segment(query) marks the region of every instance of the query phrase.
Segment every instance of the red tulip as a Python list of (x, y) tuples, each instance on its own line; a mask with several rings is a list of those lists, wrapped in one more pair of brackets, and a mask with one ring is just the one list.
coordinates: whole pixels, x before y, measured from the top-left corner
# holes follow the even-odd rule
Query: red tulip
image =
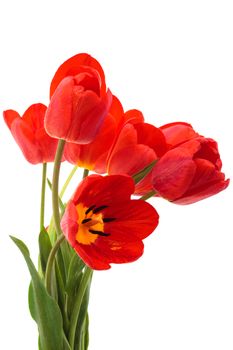
[(13, 110), (8, 110), (3, 112), (4, 119), (13, 136), (15, 140), (19, 146), (28, 162), (33, 164), (49, 162), (53, 162), (57, 146), (57, 139), (51, 138), (46, 132), (44, 126), (44, 121), (45, 113), (47, 108), (45, 105), (38, 103), (39, 104), (34, 104), (28, 108), (21, 118), (17, 112)]
[(45, 118), (45, 128), (49, 135), (71, 142), (82, 144), (87, 144), (94, 140), (99, 131), (104, 120), (107, 115), (111, 102), (112, 96), (110, 91), (106, 89), (104, 74), (100, 64), (94, 58), (87, 54), (79, 54), (70, 58), (59, 67), (52, 81), (50, 90), (51, 100)]
[(190, 204), (211, 196), (225, 189), (229, 185), (229, 180), (225, 180), (225, 176), (221, 171), (222, 164), (218, 150), (217, 144), (214, 140), (202, 137), (196, 137), (189, 141), (185, 142), (179, 146), (168, 151), (158, 162), (155, 166), (152, 172), (152, 179), (154, 188), (158, 193), (158, 195), (178, 204)]
[(110, 269), (110, 263), (123, 263), (135, 261), (143, 254), (143, 244), (142, 240), (152, 233), (157, 226), (159, 217), (155, 209), (149, 204), (140, 200), (131, 200), (130, 197), (134, 192), (134, 182), (130, 177), (122, 175), (116, 175), (103, 177), (99, 175), (91, 175), (83, 180), (76, 190), (72, 198), (68, 203), (63, 217), (61, 223), (62, 229), (68, 241), (87, 265), (93, 269), (100, 270)]

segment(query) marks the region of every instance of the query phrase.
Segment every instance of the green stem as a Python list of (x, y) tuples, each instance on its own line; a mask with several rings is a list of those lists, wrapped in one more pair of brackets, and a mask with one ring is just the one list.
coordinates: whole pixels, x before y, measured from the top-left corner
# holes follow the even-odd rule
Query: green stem
[(67, 178), (61, 190), (60, 194), (60, 198), (62, 198), (71, 180), (78, 168), (78, 166), (74, 166)]
[(42, 173), (42, 177), (41, 194), (41, 200), (40, 217), (40, 233), (44, 228), (44, 221), (45, 203), (45, 197), (46, 181), (47, 163), (43, 163)]
[(88, 267), (87, 266), (83, 274), (83, 275), (78, 291), (76, 298), (76, 299), (71, 316), (70, 322), (69, 341), (72, 350), (74, 349), (74, 345), (76, 329), (78, 319), (81, 306), (84, 295), (90, 279), (92, 276), (93, 270)]
[(50, 252), (47, 263), (45, 277), (45, 285), (47, 290), (50, 295), (51, 293), (51, 286), (52, 270), (55, 257), (56, 254), (61, 244), (65, 238), (65, 236), (64, 235), (60, 235), (54, 245), (51, 251)]
[(147, 193), (138, 199), (142, 200), (146, 200), (145, 201), (150, 198), (154, 196), (156, 193), (156, 192), (157, 191), (153, 190)]
[(57, 234), (57, 236), (61, 235), (62, 233), (60, 225), (60, 221), (59, 200), (59, 194), (58, 190), (59, 180), (60, 169), (61, 161), (65, 144), (65, 140), (60, 139), (58, 145), (54, 163), (53, 177), (52, 184), (52, 196), (53, 214), (55, 227)]
[(89, 172), (89, 169), (84, 169), (83, 175), (83, 179), (88, 176)]
[(56, 254), (59, 248), (61, 243), (64, 239), (65, 238), (62, 232), (60, 225), (59, 197), (58, 188), (61, 161), (65, 144), (65, 140), (59, 140), (54, 163), (53, 177), (52, 188), (52, 195), (53, 213), (54, 223), (57, 235), (57, 239), (49, 255), (49, 256), (46, 268), (45, 279), (45, 285), (49, 294), (51, 294), (51, 288), (52, 270), (55, 257)]

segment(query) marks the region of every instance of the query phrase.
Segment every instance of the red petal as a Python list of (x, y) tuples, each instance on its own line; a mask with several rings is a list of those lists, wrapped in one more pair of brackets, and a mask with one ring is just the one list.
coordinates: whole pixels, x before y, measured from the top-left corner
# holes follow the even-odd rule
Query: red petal
[(195, 158), (200, 158), (208, 160), (214, 164), (216, 168), (216, 169), (220, 170), (222, 166), (222, 164), (219, 153), (218, 148), (217, 142), (212, 139), (203, 137), (201, 138), (200, 139), (200, 144), (201, 146), (199, 151), (195, 154)]
[(100, 77), (102, 83), (101, 88), (102, 92), (106, 91), (105, 79), (104, 72), (101, 66), (98, 61), (91, 56), (85, 53), (81, 53), (74, 56), (65, 61), (58, 69), (55, 74), (52, 80), (50, 88), (50, 97), (53, 95), (57, 87), (64, 78), (68, 76), (74, 76), (80, 73), (80, 67), (90, 67), (95, 69), (98, 73)]
[(121, 103), (117, 97), (113, 95), (112, 98), (112, 102), (111, 106), (109, 110), (109, 112), (115, 119), (118, 124), (121, 120), (123, 120), (124, 111)]
[(114, 117), (109, 113), (105, 119), (100, 131), (94, 140), (90, 143), (86, 145), (80, 145), (72, 143), (66, 143), (64, 154), (65, 155), (65, 159), (72, 163), (90, 170), (94, 169), (97, 173), (106, 173), (107, 157), (114, 138), (117, 130), (117, 125)]
[(105, 205), (109, 206), (114, 205), (115, 202), (128, 200), (134, 191), (134, 183), (132, 179), (128, 176), (124, 175), (115, 175), (103, 177), (99, 175), (91, 175), (84, 179), (78, 187), (75, 192), (72, 198), (75, 203), (84, 203), (88, 207), (92, 205), (99, 205), (97, 206)]
[(73, 99), (74, 79), (70, 77), (67, 77), (61, 82), (53, 95), (47, 110), (45, 117), (45, 128), (48, 134), (53, 137), (65, 139), (68, 133), (72, 120)]
[(187, 123), (181, 122), (175, 122), (173, 123), (167, 124), (160, 127), (166, 139), (166, 142), (172, 146), (173, 147), (180, 145), (180, 144), (199, 136), (199, 134), (195, 132), (191, 125)]
[(21, 119), (20, 115), (16, 111), (12, 110), (7, 110), (3, 112), (3, 114), (4, 120), (10, 130), (11, 130), (12, 123), (17, 119), (19, 118)]
[(108, 173), (111, 174), (120, 174), (118, 173), (124, 174), (133, 175), (143, 169), (148, 165), (152, 163), (152, 161), (157, 158), (153, 150), (147, 146), (143, 145), (139, 145), (135, 144), (137, 145), (132, 145), (119, 150), (116, 153), (115, 150), (109, 162)]
[(83, 261), (91, 268), (95, 270), (106, 270), (111, 268), (111, 267), (105, 258), (101, 251), (98, 250), (94, 244), (90, 245), (85, 245), (77, 244), (74, 248)]
[(183, 194), (182, 198), (179, 199), (175, 202), (178, 204), (190, 204), (206, 198), (215, 194), (225, 189), (229, 185), (229, 180), (225, 180), (225, 175), (222, 173), (216, 170), (215, 166), (210, 162), (206, 160), (202, 159), (195, 159), (196, 167), (197, 167), (195, 176), (187, 192)]
[(136, 237), (141, 240), (145, 238), (153, 232), (157, 226), (159, 220), (159, 216), (156, 210), (148, 203), (144, 201), (140, 200), (132, 200), (118, 203), (116, 202), (114, 206), (105, 209), (104, 214), (105, 217), (112, 217), (117, 219), (112, 222), (105, 223), (105, 231), (111, 234), (111, 239), (115, 241), (124, 241), (123, 237), (127, 237), (127, 240), (132, 240), (131, 236), (132, 237)]
[(186, 150), (179, 147), (167, 152), (157, 163), (152, 171), (152, 178), (154, 189), (159, 192), (160, 195), (170, 200), (176, 199), (182, 196), (186, 192), (190, 185), (195, 174), (196, 166), (190, 155)]
[(128, 123), (133, 124), (133, 125), (138, 123), (142, 123), (144, 122), (144, 118), (142, 112), (138, 110), (134, 109), (132, 110), (128, 110), (130, 111), (125, 112), (124, 117), (125, 124)]
[(94, 140), (98, 133), (103, 123), (106, 116), (107, 116), (109, 107), (111, 103), (111, 92), (108, 90), (104, 97), (100, 99), (96, 94), (91, 91), (84, 92), (79, 95), (76, 101), (76, 109), (73, 113), (73, 117), (66, 138), (67, 141), (74, 142), (81, 144), (87, 144)]
[(203, 189), (199, 192), (194, 194), (188, 193), (184, 195), (185, 196), (175, 201), (174, 202), (174, 203), (184, 205), (191, 204), (209, 197), (214, 195), (222, 191), (228, 187), (230, 180), (228, 179), (226, 180), (224, 180), (210, 184), (209, 184), (208, 188)]
[(57, 140), (53, 139), (45, 132), (44, 125), (44, 120), (45, 114), (47, 107), (44, 105), (39, 103), (32, 105), (27, 109), (22, 118), (20, 116), (17, 112), (11, 110), (4, 112), (4, 118), (15, 140), (21, 149), (25, 157), (30, 163), (34, 164), (46, 162), (50, 162), (54, 160), (57, 144)]
[(144, 123), (139, 123), (134, 125), (134, 127), (137, 131), (137, 141), (139, 144), (143, 144), (148, 146), (154, 150), (157, 156), (157, 157), (161, 157), (167, 150), (167, 146), (164, 135), (163, 134), (161, 130), (150, 124)]
[(75, 249), (86, 264), (93, 269), (98, 270), (103, 270), (111, 268), (110, 263), (125, 263), (132, 262), (136, 260), (143, 254), (143, 250), (144, 246), (142, 242), (135, 237), (131, 236), (131, 241), (127, 236), (123, 231), (121, 237), (123, 241), (115, 241), (108, 237), (106, 240), (98, 238), (94, 244), (90, 245), (86, 245), (76, 244)]
[(23, 115), (22, 119), (29, 125), (31, 126), (32, 130), (36, 131), (36, 130), (40, 129), (44, 129), (44, 121), (45, 115), (47, 108), (46, 106), (40, 103), (39, 103), (31, 105), (28, 109), (27, 109)]

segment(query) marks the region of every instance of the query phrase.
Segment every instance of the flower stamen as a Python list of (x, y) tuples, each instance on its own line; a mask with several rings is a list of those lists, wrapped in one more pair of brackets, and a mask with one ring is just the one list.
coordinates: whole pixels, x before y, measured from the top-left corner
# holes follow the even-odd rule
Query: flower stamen
[(93, 210), (94, 215), (95, 214), (99, 212), (108, 207), (109, 206), (103, 205), (99, 207), (98, 207)]
[(92, 206), (88, 208), (85, 212), (86, 215), (92, 211), (96, 206), (97, 205), (92, 205)]
[(110, 234), (109, 233), (105, 233), (101, 231), (93, 230), (89, 230), (90, 233), (95, 234), (102, 236), (110, 236)]
[(106, 223), (111, 222), (117, 219), (115, 218), (103, 218), (103, 222)]

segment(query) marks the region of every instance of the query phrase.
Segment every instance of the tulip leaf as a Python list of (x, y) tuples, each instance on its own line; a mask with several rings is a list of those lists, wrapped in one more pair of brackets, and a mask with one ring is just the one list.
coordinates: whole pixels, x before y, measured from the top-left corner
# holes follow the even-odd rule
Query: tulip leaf
[(78, 283), (77, 283), (81, 276), (83, 268), (85, 267), (85, 263), (81, 260), (77, 254), (75, 253), (72, 258), (69, 265), (68, 275), (67, 279), (66, 288), (66, 292), (69, 294), (76, 289), (75, 288), (75, 287), (78, 288)]
[(46, 268), (47, 263), (50, 252), (52, 248), (51, 242), (47, 231), (44, 229), (40, 232), (39, 237), (39, 244), (40, 258), (41, 266), (43, 274), (45, 274)]
[(24, 257), (28, 267), (32, 280), (32, 286), (29, 290), (29, 296), (30, 310), (33, 317), (36, 320), (38, 327), (40, 339), (40, 345), (41, 349), (46, 350), (63, 350), (63, 338), (62, 317), (58, 306), (54, 299), (48, 294), (42, 281), (30, 257), (29, 251), (25, 244), (20, 240), (14, 237), (10, 236), (13, 241), (19, 249)]
[(138, 183), (149, 174), (157, 162), (159, 160), (155, 160), (143, 169), (141, 170), (137, 173), (132, 176), (133, 179), (136, 185)]
[(28, 301), (30, 313), (33, 319), (36, 321), (36, 309), (35, 302), (34, 291), (32, 281), (31, 281), (29, 286), (28, 293)]
[[(88, 315), (87, 313), (89, 301), (90, 289), (91, 284), (91, 280), (90, 280), (87, 288), (83, 298), (80, 310), (76, 328), (75, 340), (75, 344), (80, 344), (88, 342), (88, 322), (86, 325), (86, 319), (88, 319)], [(79, 350), (78, 346), (77, 349), (74, 350)], [(87, 348), (86, 346), (85, 349)]]

